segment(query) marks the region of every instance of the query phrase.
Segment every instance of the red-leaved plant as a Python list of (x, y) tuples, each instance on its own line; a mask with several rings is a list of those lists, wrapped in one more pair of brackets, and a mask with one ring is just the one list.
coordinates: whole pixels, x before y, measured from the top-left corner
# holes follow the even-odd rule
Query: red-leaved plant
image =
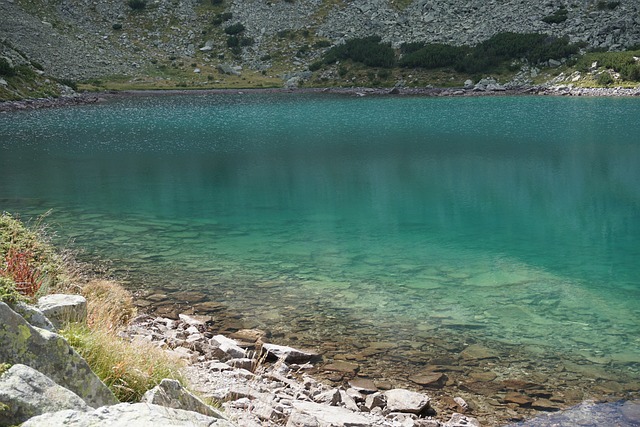
[(41, 273), (32, 266), (33, 254), (29, 251), (19, 251), (11, 246), (5, 256), (5, 265), (0, 270), (0, 275), (12, 279), (16, 286), (16, 290), (21, 294), (28, 297), (34, 297), (42, 285)]

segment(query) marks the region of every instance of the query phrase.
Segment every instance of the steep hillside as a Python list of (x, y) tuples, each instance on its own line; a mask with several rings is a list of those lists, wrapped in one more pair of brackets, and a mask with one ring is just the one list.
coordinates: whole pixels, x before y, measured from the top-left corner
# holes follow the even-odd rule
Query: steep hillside
[(473, 45), (501, 32), (542, 33), (560, 37), (567, 36), (571, 42), (583, 42), (583, 46), (606, 50), (620, 50), (640, 44), (640, 4), (634, 0), (605, 1), (585, 0), (566, 2), (559, 0), (289, 0), (0, 0), (0, 53), (15, 65), (30, 64), (56, 78), (83, 81), (119, 76), (127, 82), (138, 75), (138, 82), (156, 86), (253, 85), (274, 86), (296, 76), (307, 78), (309, 65), (317, 61), (330, 46), (354, 38), (376, 35), (396, 49), (405, 43), (418, 41)]

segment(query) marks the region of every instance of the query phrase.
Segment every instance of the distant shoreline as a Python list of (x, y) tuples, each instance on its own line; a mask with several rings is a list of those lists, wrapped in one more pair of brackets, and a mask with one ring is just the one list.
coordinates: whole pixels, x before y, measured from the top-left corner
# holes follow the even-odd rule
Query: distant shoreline
[(458, 88), (362, 88), (358, 87), (342, 88), (270, 88), (224, 89), (162, 89), (92, 92), (85, 92), (70, 96), (65, 96), (57, 98), (42, 98), (0, 102), (0, 113), (6, 112), (91, 104), (102, 102), (107, 99), (115, 98), (151, 95), (155, 96), (225, 94), (262, 93), (315, 93), (338, 94), (362, 97), (369, 96), (409, 96), (442, 97), (501, 96), (518, 96), (522, 95), (537, 96), (617, 97), (640, 97), (640, 86), (633, 88), (581, 88), (568, 85), (556, 86), (530, 86), (511, 89), (491, 90), (481, 90)]

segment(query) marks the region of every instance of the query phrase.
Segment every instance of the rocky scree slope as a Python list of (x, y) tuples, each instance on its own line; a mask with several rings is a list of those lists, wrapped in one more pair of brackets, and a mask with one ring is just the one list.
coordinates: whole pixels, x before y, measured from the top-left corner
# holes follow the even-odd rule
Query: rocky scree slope
[[(204, 65), (214, 70), (220, 65), (233, 65), (280, 76), (305, 70), (328, 46), (352, 38), (377, 35), (395, 47), (408, 42), (420, 41), (456, 44), (474, 44), (500, 32), (535, 32), (568, 37), (573, 42), (584, 42), (590, 47), (608, 50), (624, 49), (640, 43), (640, 4), (634, 0), (605, 1), (591, 0), (564, 1), (480, 0), (417, 0), (400, 4), (400, 0), (218, 0), (146, 0), (144, 7), (135, 10), (124, 0), (0, 0), (0, 53), (18, 65), (27, 62), (38, 64), (47, 74), (57, 78), (83, 80), (113, 75), (166, 75), (166, 70), (183, 68), (191, 72)], [(241, 37), (244, 42), (233, 50), (223, 29), (238, 22), (244, 26)], [(548, 20), (548, 16), (559, 16), (555, 23)]]

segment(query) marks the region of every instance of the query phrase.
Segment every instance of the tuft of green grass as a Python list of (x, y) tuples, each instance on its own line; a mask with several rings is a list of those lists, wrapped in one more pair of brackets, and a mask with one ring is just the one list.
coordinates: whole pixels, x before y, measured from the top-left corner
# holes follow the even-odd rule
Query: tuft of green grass
[(149, 343), (131, 343), (116, 336), (113, 331), (94, 326), (91, 330), (87, 325), (71, 324), (60, 333), (65, 337), (71, 346), (84, 358), (95, 373), (113, 392), (121, 402), (138, 402), (145, 392), (159, 384), (162, 379), (169, 378), (176, 379), (184, 383), (180, 370), (183, 366), (183, 362), (170, 357), (161, 349)]
[(7, 363), (0, 363), (0, 376), (2, 376), (6, 371), (10, 369), (12, 365)]

